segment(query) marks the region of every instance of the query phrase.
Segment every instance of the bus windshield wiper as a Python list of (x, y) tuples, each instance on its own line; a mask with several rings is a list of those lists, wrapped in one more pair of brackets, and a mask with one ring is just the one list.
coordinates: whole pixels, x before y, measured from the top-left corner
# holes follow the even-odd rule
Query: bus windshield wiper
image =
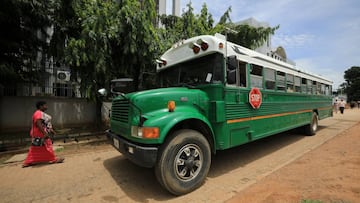
[(179, 87), (187, 87), (192, 89), (196, 88), (193, 84), (183, 83), (179, 83), (174, 86)]

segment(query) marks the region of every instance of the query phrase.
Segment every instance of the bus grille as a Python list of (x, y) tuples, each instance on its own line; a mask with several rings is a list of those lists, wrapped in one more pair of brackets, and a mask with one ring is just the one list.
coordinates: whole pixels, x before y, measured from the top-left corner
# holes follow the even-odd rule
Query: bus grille
[(128, 123), (129, 119), (129, 101), (127, 100), (115, 100), (114, 102), (113, 100), (111, 114), (112, 120), (117, 121), (124, 123)]

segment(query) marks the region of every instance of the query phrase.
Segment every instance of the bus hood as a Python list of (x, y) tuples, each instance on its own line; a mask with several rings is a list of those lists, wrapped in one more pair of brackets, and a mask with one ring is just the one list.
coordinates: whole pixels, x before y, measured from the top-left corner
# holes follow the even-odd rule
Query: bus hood
[(183, 106), (195, 106), (202, 111), (206, 111), (208, 107), (208, 103), (209, 99), (206, 93), (201, 90), (197, 89), (191, 89), (184, 87), (176, 87), (172, 88), (163, 88), (143, 91), (126, 94), (125, 97), (133, 104), (141, 110), (141, 114), (144, 115), (151, 112), (158, 111), (168, 111), (168, 101), (174, 101), (177, 108)]

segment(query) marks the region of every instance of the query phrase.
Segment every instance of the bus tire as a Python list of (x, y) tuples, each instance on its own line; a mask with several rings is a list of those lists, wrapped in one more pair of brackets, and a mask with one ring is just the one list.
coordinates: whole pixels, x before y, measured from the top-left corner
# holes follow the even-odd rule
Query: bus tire
[(305, 126), (305, 131), (306, 135), (311, 136), (315, 135), (318, 128), (318, 116), (316, 112), (313, 112), (311, 120), (311, 123)]
[(175, 132), (170, 139), (165, 142), (162, 148), (157, 162), (155, 168), (155, 172), (157, 179), (162, 186), (171, 193), (175, 195), (182, 195), (190, 192), (201, 186), (205, 180), (209, 171), (211, 162), (211, 153), (210, 146), (206, 138), (202, 134), (197, 131), (188, 129), (184, 129)]

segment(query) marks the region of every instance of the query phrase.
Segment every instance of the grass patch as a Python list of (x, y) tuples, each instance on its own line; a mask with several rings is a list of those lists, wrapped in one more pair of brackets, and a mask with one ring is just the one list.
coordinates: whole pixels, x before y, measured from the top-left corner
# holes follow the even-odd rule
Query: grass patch
[(59, 153), (64, 151), (64, 147), (60, 148), (55, 149), (55, 153)]
[(302, 200), (301, 203), (324, 203), (322, 201), (318, 200)]

